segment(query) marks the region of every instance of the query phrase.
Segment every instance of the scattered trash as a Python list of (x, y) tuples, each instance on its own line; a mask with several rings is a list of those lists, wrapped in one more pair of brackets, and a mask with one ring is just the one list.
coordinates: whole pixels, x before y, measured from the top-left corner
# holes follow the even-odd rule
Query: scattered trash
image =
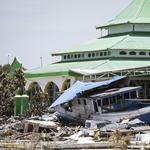
[[(113, 123), (109, 121), (100, 121), (86, 120), (85, 125), (78, 123), (67, 123), (68, 125), (66, 126), (63, 124), (61, 118), (56, 118), (55, 115), (50, 114), (46, 114), (41, 116), (35, 116), (28, 118), (23, 118), (23, 116), (17, 116), (8, 118), (7, 116), (1, 116), (0, 119), (2, 121), (0, 125), (0, 138), (3, 142), (0, 142), (0, 148), (10, 148), (14, 147), (28, 149), (34, 149), (32, 148), (39, 149), (43, 148), (70, 149), (72, 148), (77, 149), (84, 149), (82, 148), (88, 149), (92, 148), (103, 149), (114, 149), (112, 148), (126, 149), (129, 147), (133, 148), (137, 146), (141, 148), (142, 146), (146, 144), (147, 148), (150, 143), (150, 126), (146, 125), (142, 121), (138, 119), (130, 120), (125, 118)], [(44, 143), (41, 146), (40, 143)], [(46, 141), (47, 145), (44, 144)]]

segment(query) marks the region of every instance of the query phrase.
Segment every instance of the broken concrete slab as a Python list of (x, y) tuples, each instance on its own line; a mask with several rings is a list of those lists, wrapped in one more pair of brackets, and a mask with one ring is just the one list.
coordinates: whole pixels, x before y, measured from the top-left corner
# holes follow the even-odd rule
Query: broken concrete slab
[(30, 127), (31, 125), (33, 130), (35, 127), (35, 132), (39, 132), (39, 128), (41, 127), (42, 128), (49, 129), (50, 128), (54, 130), (57, 130), (57, 126), (56, 123), (55, 123), (52, 121), (47, 121), (33, 120), (24, 120), (25, 127), (24, 128), (24, 133), (27, 133), (29, 129), (29, 125)]

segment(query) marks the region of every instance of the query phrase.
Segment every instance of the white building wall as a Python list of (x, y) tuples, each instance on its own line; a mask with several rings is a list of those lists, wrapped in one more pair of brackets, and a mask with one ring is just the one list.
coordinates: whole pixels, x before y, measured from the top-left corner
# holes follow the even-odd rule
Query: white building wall
[(58, 86), (60, 92), (62, 89), (63, 83), (68, 79), (70, 79), (70, 84), (72, 85), (74, 83), (75, 79), (74, 77), (66, 76), (62, 76), (60, 77), (49, 77), (45, 78), (47, 77), (43, 78), (39, 78), (29, 79), (25, 79), (27, 80), (27, 84), (26, 84), (25, 88), (27, 91), (29, 87), (32, 82), (37, 82), (41, 88), (42, 90), (43, 92), (46, 86), (48, 84), (46, 83), (53, 82)]
[(127, 24), (125, 25), (121, 25), (113, 26), (108, 28), (108, 34), (115, 34), (118, 33), (116, 34), (120, 33), (124, 33), (133, 31), (133, 25), (131, 24)]
[(150, 25), (145, 25), (147, 24), (143, 25), (145, 24), (136, 24), (135, 27), (135, 29), (133, 30), (137, 31), (150, 32)]

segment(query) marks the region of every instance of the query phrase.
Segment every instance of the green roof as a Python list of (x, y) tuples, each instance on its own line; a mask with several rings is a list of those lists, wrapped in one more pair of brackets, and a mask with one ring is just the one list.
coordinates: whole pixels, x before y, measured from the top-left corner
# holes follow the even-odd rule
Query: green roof
[(59, 55), (75, 53), (91, 52), (94, 51), (94, 52), (104, 50), (122, 49), (129, 50), (133, 49), (134, 50), (150, 50), (150, 33), (135, 32), (131, 32), (131, 33), (122, 34), (118, 35), (119, 34), (113, 35), (107, 35), (107, 36), (92, 40), (72, 47), (70, 47), (50, 54), (54, 55)]
[(10, 73), (11, 75), (10, 76), (12, 77), (15, 70), (19, 68), (22, 68), (22, 64), (18, 57), (19, 56), (15, 56), (15, 57), (11, 65), (11, 69)]
[[(150, 59), (142, 58), (144, 59), (134, 58), (111, 58), (107, 59), (103, 59), (80, 61), (61, 62), (54, 63), (49, 65), (25, 71), (25, 77), (28, 78), (48, 77), (60, 76), (64, 75), (73, 76), (77, 76), (80, 74), (87, 74), (87, 72), (92, 72), (90, 73), (96, 72), (94, 73), (103, 72), (107, 72), (112, 71), (129, 69), (134, 68), (138, 68), (150, 66)], [(72, 73), (75, 72), (76, 72), (77, 69), (77, 74)]]
[(125, 24), (129, 23), (134, 24), (150, 24), (150, 0), (134, 0), (130, 5), (125, 8), (122, 12), (113, 19), (105, 23), (95, 26), (97, 28), (95, 29), (101, 28), (105, 28), (107, 27), (121, 24)]

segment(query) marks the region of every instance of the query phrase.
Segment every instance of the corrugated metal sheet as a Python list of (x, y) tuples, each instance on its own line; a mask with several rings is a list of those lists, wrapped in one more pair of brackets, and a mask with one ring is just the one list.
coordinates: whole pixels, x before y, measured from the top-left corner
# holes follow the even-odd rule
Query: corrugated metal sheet
[(78, 45), (61, 50), (50, 54), (55, 55), (69, 54), (74, 53), (91, 52), (95, 51), (93, 52), (104, 50), (122, 49), (129, 50), (133, 49), (140, 50), (150, 50), (150, 33), (146, 33), (132, 32), (132, 33), (116, 35), (110, 35), (100, 38), (83, 43)]
[(150, 1), (148, 0), (134, 0), (130, 5), (125, 8), (122, 12), (113, 19), (111, 21), (95, 26), (97, 28), (102, 28), (115, 25), (121, 24), (134, 23), (132, 24), (137, 23), (145, 23), (143, 24), (148, 23), (149, 25), (150, 21)]
[(42, 74), (46, 73), (55, 72), (59, 72), (72, 70), (74, 72), (78, 71), (78, 73), (83, 74), (87, 74), (95, 72), (95, 73), (99, 72), (103, 72), (120, 70), (136, 68), (145, 67), (150, 66), (150, 59), (142, 58), (144, 59), (134, 58), (110, 58), (110, 59), (92, 60), (68, 62), (62, 62), (56, 63), (41, 67), (25, 71), (25, 74), (33, 74), (34, 77), (34, 74), (38, 74), (42, 73)]

